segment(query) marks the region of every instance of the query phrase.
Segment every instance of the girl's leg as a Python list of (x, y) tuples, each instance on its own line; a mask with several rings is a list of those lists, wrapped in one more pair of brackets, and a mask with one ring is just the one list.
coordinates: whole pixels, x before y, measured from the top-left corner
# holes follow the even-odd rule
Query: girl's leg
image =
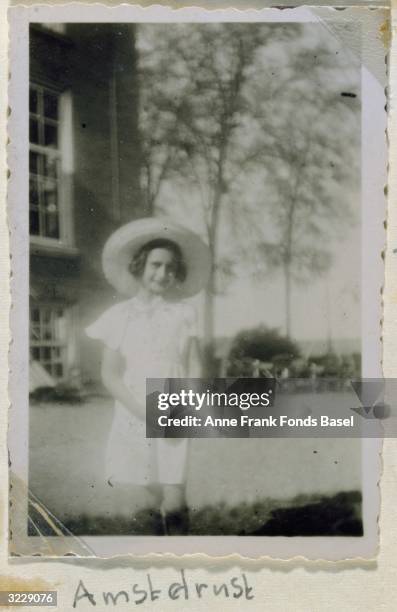
[[(188, 532), (188, 515), (185, 498), (185, 485), (187, 461), (187, 439), (164, 439), (160, 438), (156, 440), (157, 466), (158, 481), (162, 484), (162, 502), (161, 507), (163, 518), (165, 531), (167, 535), (181, 535)], [(167, 484), (168, 479), (180, 484)]]
[(163, 521), (160, 510), (162, 495), (161, 487), (158, 486), (153, 488), (150, 486), (112, 483), (112, 507), (110, 513), (112, 517), (120, 517), (131, 524), (132, 533), (141, 533), (145, 535), (163, 535)]
[(162, 510), (164, 530), (166, 535), (187, 535), (189, 526), (188, 517), (188, 510), (185, 501), (185, 491), (183, 485), (163, 485), (163, 493)]
[(171, 512), (179, 510), (184, 507), (185, 503), (185, 491), (183, 485), (165, 484), (162, 487), (162, 508), (165, 513)]
[(151, 506), (160, 512), (163, 497), (162, 488), (160, 484), (156, 483), (152, 483), (146, 486), (148, 492), (149, 492), (151, 499)]
[(164, 530), (163, 519), (161, 511), (162, 492), (161, 485), (154, 483), (145, 486), (147, 504), (145, 508), (142, 512), (144, 516), (144, 521), (146, 525), (146, 529), (150, 530), (145, 534), (150, 535), (164, 535)]

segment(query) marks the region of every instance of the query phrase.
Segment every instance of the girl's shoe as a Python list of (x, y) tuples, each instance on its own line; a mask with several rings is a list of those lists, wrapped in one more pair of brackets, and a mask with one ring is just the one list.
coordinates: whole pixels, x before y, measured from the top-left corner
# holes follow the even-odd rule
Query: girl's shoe
[(164, 513), (162, 514), (163, 520), (164, 535), (187, 535), (189, 532), (189, 512), (187, 507), (180, 510), (176, 510), (171, 512)]
[(164, 529), (163, 518), (161, 513), (157, 511), (153, 511), (149, 514), (151, 514), (152, 524), (152, 534), (155, 535), (164, 535)]
[(131, 534), (136, 535), (164, 535), (163, 516), (158, 510), (145, 508), (139, 512), (133, 517), (132, 524)]

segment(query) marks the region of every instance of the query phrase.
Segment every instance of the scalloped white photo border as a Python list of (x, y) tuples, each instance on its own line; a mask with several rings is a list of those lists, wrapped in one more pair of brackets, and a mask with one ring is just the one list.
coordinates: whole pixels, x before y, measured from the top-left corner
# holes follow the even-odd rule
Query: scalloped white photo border
[[(261, 11), (232, 9), (213, 11), (191, 8), (174, 10), (159, 6), (143, 9), (133, 6), (106, 7), (99, 5), (14, 7), (9, 13), (11, 31), (10, 42), (10, 70), (9, 103), (11, 110), (9, 125), (10, 142), (8, 163), (11, 174), (9, 182), (8, 209), (11, 245), (12, 291), (10, 372), (10, 418), (9, 441), (11, 469), (21, 482), (27, 484), (28, 457), (28, 309), (29, 239), (27, 222), (28, 132), (27, 92), (28, 84), (28, 27), (30, 22), (129, 22), (205, 22), (212, 21), (321, 22), (326, 16), (338, 20), (346, 19), (356, 11), (366, 11), (370, 28), (377, 28), (376, 10), (356, 9), (341, 12), (328, 8), (265, 9)], [(377, 552), (380, 499), (378, 484), (381, 473), (380, 455), (382, 444), (377, 440), (362, 440), (363, 512), (365, 536), (361, 538), (341, 537), (225, 537), (191, 536), (167, 538), (138, 536), (134, 537), (80, 537), (99, 558), (125, 554), (143, 555), (162, 552), (181, 554), (204, 553), (218, 557), (235, 554), (250, 558), (269, 557), (283, 559), (298, 557), (333, 560), (375, 557)], [(369, 44), (365, 28), (362, 37), (362, 250), (362, 331), (363, 377), (381, 377), (381, 289), (384, 283), (384, 270), (381, 253), (385, 247), (386, 200), (384, 194), (387, 166), (385, 75), (374, 75), (364, 62)], [(385, 54), (380, 38), (375, 53)]]

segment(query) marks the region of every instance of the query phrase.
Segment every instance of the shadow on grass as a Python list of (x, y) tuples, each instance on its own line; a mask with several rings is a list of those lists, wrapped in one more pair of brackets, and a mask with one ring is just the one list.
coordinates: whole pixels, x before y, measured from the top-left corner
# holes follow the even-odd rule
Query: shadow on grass
[[(357, 491), (338, 493), (334, 496), (299, 496), (289, 501), (279, 501), (268, 499), (258, 501), (254, 503), (243, 503), (232, 507), (225, 504), (219, 504), (198, 509), (190, 508), (189, 516), (190, 526), (189, 535), (249, 536), (363, 536), (363, 529), (361, 515), (361, 494)], [(78, 536), (163, 535), (162, 523), (159, 513), (153, 510), (146, 509), (140, 511), (130, 518), (113, 516), (92, 516), (84, 515), (71, 519), (63, 519), (64, 535), (72, 534)], [(55, 535), (47, 523), (36, 516), (35, 523), (39, 528), (42, 535)], [(29, 536), (38, 534), (29, 526)]]
[(195, 535), (225, 535), (258, 536), (363, 536), (363, 530), (361, 516), (361, 496), (360, 492), (354, 492), (341, 493), (331, 497), (323, 496), (300, 496), (288, 501), (262, 500), (249, 505), (244, 503), (232, 508), (226, 506), (208, 507), (191, 512), (191, 523), (190, 534)]

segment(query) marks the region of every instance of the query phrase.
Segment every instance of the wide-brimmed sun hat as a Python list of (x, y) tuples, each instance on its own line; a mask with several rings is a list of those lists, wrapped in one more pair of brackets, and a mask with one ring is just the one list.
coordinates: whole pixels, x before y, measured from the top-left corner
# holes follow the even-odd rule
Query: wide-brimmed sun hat
[(180, 247), (187, 270), (186, 278), (183, 282), (179, 282), (174, 292), (181, 297), (190, 297), (199, 292), (207, 283), (210, 271), (211, 261), (209, 248), (197, 234), (165, 217), (160, 218), (144, 218), (133, 221), (117, 229), (110, 237), (105, 244), (102, 256), (102, 264), (105, 276), (108, 281), (117, 291), (126, 296), (134, 296), (139, 288), (139, 280), (134, 277), (129, 270), (132, 258), (146, 243), (158, 239), (166, 239), (175, 243)]

